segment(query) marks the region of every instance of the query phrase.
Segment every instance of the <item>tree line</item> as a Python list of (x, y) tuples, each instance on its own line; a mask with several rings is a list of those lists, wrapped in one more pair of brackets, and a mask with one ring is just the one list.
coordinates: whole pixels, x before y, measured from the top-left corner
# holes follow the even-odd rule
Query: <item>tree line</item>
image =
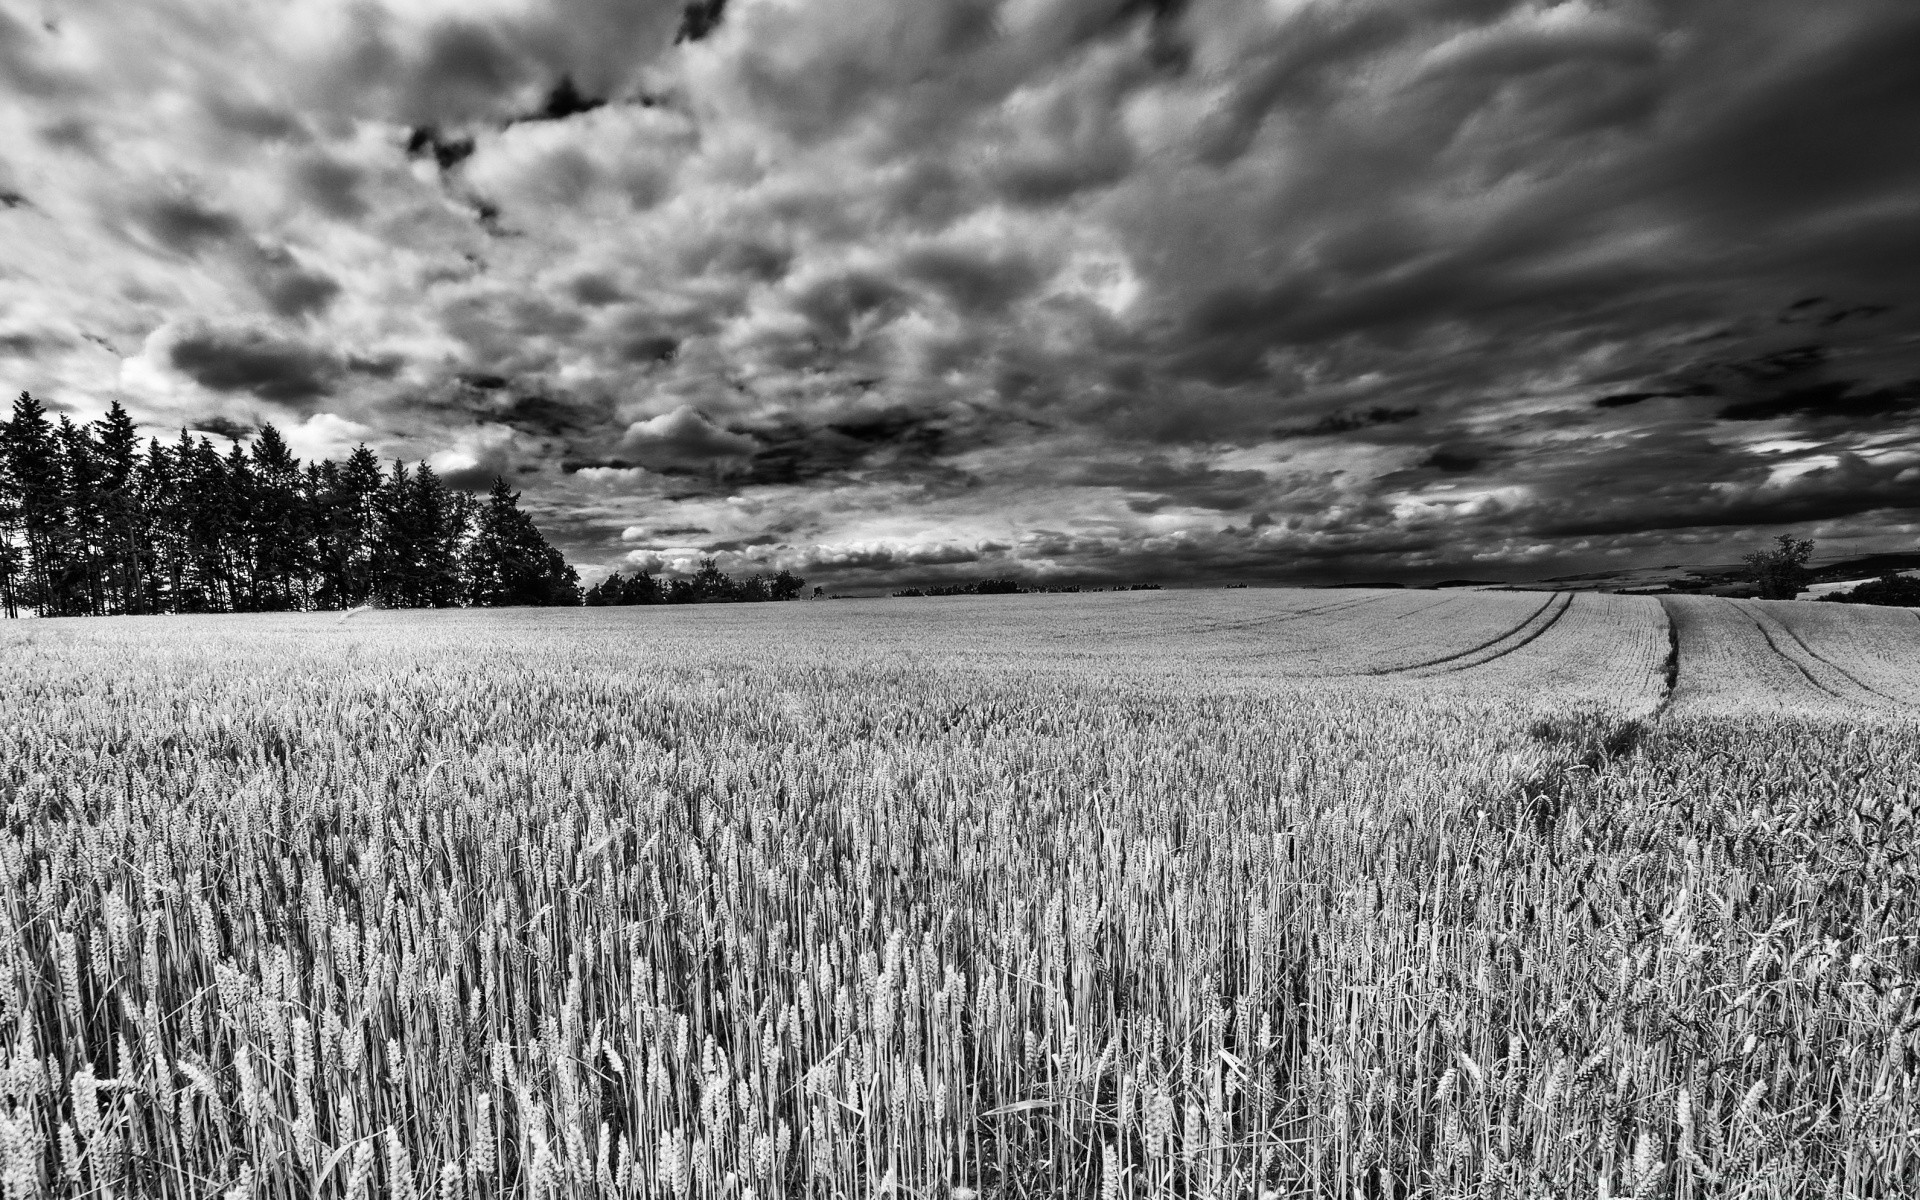
[(608, 606), (697, 603), (786, 601), (800, 598), (806, 581), (785, 568), (774, 575), (758, 574), (743, 578), (731, 577), (718, 568), (715, 558), (702, 558), (693, 576), (662, 579), (642, 570), (629, 577), (617, 571), (587, 590), (584, 601), (587, 606)]
[[(1076, 594), (1084, 591), (1080, 585), (1044, 585), (1022, 586), (1018, 580), (1005, 578), (992, 578), (979, 581), (901, 589), (891, 593), (894, 598), (912, 598), (981, 595), (1026, 594)], [(1155, 582), (1129, 585), (1117, 585), (1109, 589), (1098, 587), (1084, 588), (1086, 592), (1160, 590), (1161, 586)]]
[(580, 604), (578, 574), (544, 538), (502, 479), (483, 500), (450, 487), (425, 463), (384, 465), (364, 444), (342, 461), (300, 462), (271, 424), (223, 454), (204, 436), (194, 439), (185, 429), (171, 446), (154, 437), (141, 447), (133, 422), (117, 401), (97, 423), (77, 424), (64, 415), (54, 422), (35, 398), (23, 391), (0, 429), (0, 611), (10, 618), (28, 610), (44, 616), (350, 609), (362, 606), (423, 607)]

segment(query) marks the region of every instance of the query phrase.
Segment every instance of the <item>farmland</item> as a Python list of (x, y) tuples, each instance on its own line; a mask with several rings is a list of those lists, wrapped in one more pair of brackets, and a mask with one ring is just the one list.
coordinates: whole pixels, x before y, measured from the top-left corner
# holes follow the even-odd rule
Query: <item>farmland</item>
[(6, 1196), (1190, 1197), (1895, 1196), (1919, 1191), (1920, 887), (1910, 855), (1920, 786), (1920, 622), (1912, 610), (1591, 594), (1244, 590), (702, 607), (86, 619), (0, 625), (0, 873), (0, 1183)]

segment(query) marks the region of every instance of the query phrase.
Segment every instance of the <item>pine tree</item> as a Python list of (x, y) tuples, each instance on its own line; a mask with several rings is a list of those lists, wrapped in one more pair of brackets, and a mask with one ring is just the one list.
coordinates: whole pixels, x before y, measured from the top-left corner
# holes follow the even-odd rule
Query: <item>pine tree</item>
[(146, 524), (141, 553), (142, 595), (140, 611), (151, 613), (183, 611), (178, 602), (186, 569), (186, 547), (175, 458), (156, 438), (149, 440), (147, 451), (137, 470), (137, 489)]
[(378, 458), (364, 444), (356, 447), (344, 464), (323, 463), (316, 482), (312, 484), (312, 516), (317, 578), (315, 604), (324, 609), (352, 609), (368, 602), (374, 592), (375, 541), (378, 528), (378, 498), (386, 483)]
[(392, 473), (375, 496), (375, 512), (372, 598), (385, 607), (407, 607), (412, 605), (414, 565), (420, 552), (421, 533), (417, 526), (411, 473), (402, 461), (395, 460)]
[(581, 602), (577, 573), (542, 537), (530, 518), (518, 508), (518, 494), (511, 491), (503, 480), (496, 478), (487, 500), (476, 509), (473, 532), (462, 561), (469, 603), (479, 605), (576, 605)]
[(245, 523), (251, 547), (257, 607), (267, 610), (289, 610), (305, 606), (308, 534), (306, 504), (302, 493), (300, 467), (276, 428), (267, 423), (255, 437), (250, 448), (251, 493), (245, 511)]
[(219, 495), (219, 541), (231, 591), (229, 611), (262, 611), (259, 547), (254, 518), (260, 507), (258, 479), (244, 447), (236, 441), (223, 459), (223, 489)]
[(409, 496), (410, 515), (416, 539), (416, 554), (410, 565), (409, 603), (416, 606), (447, 607), (457, 605), (461, 600), (460, 553), (466, 534), (467, 508), (466, 499), (447, 488), (424, 460), (415, 470)]
[(234, 575), (235, 541), (230, 528), (233, 506), (225, 462), (206, 437), (195, 440), (183, 429), (175, 454), (179, 476), (177, 512), (184, 532), (182, 580), (175, 612), (234, 612), (241, 595)]
[(142, 612), (142, 562), (146, 519), (137, 482), (139, 459), (138, 434), (130, 417), (116, 399), (104, 417), (94, 425), (101, 461), (100, 497), (103, 569), (105, 581), (106, 611), (121, 613)]
[(34, 607), (41, 615), (58, 615), (53, 580), (65, 570), (60, 554), (63, 482), (51, 425), (41, 405), (24, 390), (15, 402), (11, 419), (0, 431), (0, 465), (4, 465), (6, 490), (11, 494), (24, 560), (18, 602)]

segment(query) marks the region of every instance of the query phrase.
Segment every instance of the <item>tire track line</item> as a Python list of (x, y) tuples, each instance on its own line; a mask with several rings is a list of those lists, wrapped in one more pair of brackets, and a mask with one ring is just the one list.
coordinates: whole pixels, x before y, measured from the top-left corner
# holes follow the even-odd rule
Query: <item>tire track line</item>
[(1790, 665), (1809, 683), (1815, 688), (1831, 697), (1844, 703), (1857, 703), (1859, 702), (1829, 687), (1817, 679), (1798, 661), (1783, 651), (1770, 633), (1751, 611), (1736, 601), (1736, 607), (1753, 625), (1773, 651), (1776, 656)]
[(1805, 652), (1808, 656), (1830, 668), (1864, 691), (1898, 706), (1909, 707), (1908, 703), (1884, 692), (1860, 679), (1850, 671), (1813, 648), (1790, 626), (1772, 613), (1764, 613), (1768, 620), (1774, 624)]
[[(1345, 599), (1317, 607), (1283, 612), (1241, 621), (1224, 621), (1197, 631), (1203, 633), (1252, 629), (1333, 613), (1343, 613), (1407, 594), (1399, 591), (1389, 591), (1384, 594), (1353, 599)], [(1411, 616), (1446, 602), (1449, 597), (1401, 615)]]
[[(1351, 644), (1352, 637), (1337, 637), (1331, 640), (1324, 640), (1308, 645), (1276, 648), (1256, 652), (1249, 651), (1242, 655), (1243, 661), (1261, 661), (1275, 657), (1294, 658), (1312, 655)], [(1323, 672), (1281, 672), (1282, 677), (1301, 679), (1315, 678), (1319, 679), (1348, 678), (1368, 674), (1364, 672), (1339, 671)], [(1443, 606), (1454, 598), (1449, 596), (1398, 615), (1395, 619), (1404, 620)]]
[(1519, 650), (1545, 634), (1565, 616), (1572, 606), (1576, 593), (1562, 593), (1566, 598), (1565, 603), (1542, 624), (1517, 642), (1476, 661), (1460, 663), (1443, 667), (1433, 674), (1451, 673), (1480, 667), (1505, 657)]
[(1553, 592), (1542, 605), (1517, 625), (1475, 646), (1453, 654), (1405, 666), (1378, 668), (1359, 673), (1374, 676), (1406, 673), (1454, 661), (1480, 652), (1522, 632), (1558, 600), (1570, 593)]
[(1389, 592), (1385, 595), (1361, 597), (1357, 599), (1345, 598), (1326, 604), (1295, 610), (1290, 610), (1242, 620), (1224, 620), (1194, 631), (1200, 633), (1213, 633), (1230, 630), (1243, 630), (1291, 621), (1330, 612), (1339, 612), (1382, 601), (1398, 593)]

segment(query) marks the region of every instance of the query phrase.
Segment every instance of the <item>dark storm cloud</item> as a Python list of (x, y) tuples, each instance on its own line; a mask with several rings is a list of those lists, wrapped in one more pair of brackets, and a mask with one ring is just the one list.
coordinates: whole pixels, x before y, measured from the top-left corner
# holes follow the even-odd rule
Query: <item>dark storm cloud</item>
[(149, 203), (139, 215), (141, 222), (154, 239), (167, 248), (185, 254), (193, 254), (212, 244), (223, 242), (241, 232), (242, 226), (235, 218), (190, 198), (162, 198)]
[(948, 414), (932, 413), (902, 406), (880, 408), (857, 407), (814, 423), (787, 412), (738, 426), (734, 432), (750, 437), (754, 445), (744, 466), (745, 478), (755, 482), (787, 484), (803, 483), (867, 468), (911, 470), (928, 468), (941, 453), (978, 440), (979, 435)]
[(1786, 389), (1774, 395), (1727, 405), (1716, 414), (1722, 420), (1755, 421), (1797, 416), (1819, 420), (1889, 418), (1900, 417), (1920, 409), (1920, 380), (1911, 380), (1896, 386), (1881, 388), (1866, 387), (1854, 380), (1831, 380)]
[(1814, 468), (1778, 485), (1751, 477), (1710, 487), (1696, 482), (1653, 484), (1633, 496), (1592, 498), (1580, 513), (1539, 521), (1532, 530), (1544, 537), (1586, 537), (1693, 528), (1761, 528), (1849, 518), (1879, 512), (1910, 515), (1920, 511), (1920, 473), (1910, 463), (1878, 464), (1848, 453), (1833, 465)]
[(476, 144), (473, 138), (443, 135), (437, 126), (429, 124), (415, 127), (409, 131), (405, 150), (410, 157), (429, 157), (444, 171), (451, 170), (473, 154)]
[(1486, 460), (1484, 452), (1478, 447), (1453, 445), (1436, 448), (1422, 461), (1421, 466), (1448, 473), (1470, 472), (1478, 469)]
[(696, 42), (704, 39), (718, 28), (724, 16), (728, 0), (694, 0), (684, 6), (681, 22), (675, 37), (675, 42)]
[(753, 437), (721, 428), (691, 406), (681, 406), (670, 413), (631, 425), (619, 445), (624, 455), (655, 470), (699, 470), (750, 456), (757, 446)]
[(197, 418), (187, 427), (192, 430), (209, 433), (237, 442), (243, 442), (251, 438), (258, 432), (260, 427), (256, 424), (237, 420), (218, 414)]
[(570, 75), (564, 75), (547, 95), (539, 109), (515, 119), (520, 122), (539, 121), (556, 121), (604, 107), (607, 102), (604, 98), (588, 97), (581, 94)]
[[(837, 0), (822, 4), (549, 0), (485, 7), (292, 0), (269, 21), (75, 10), (73, 38), (0, 17), (0, 101), (21, 111), (0, 142), (0, 204), (18, 270), (0, 282), (5, 354), (82, 410), (119, 396), (157, 425), (209, 405), (189, 384), (296, 410), (316, 448), (371, 438), (472, 488), (504, 473), (585, 565), (613, 560), (612, 530), (691, 529), (716, 553), (869, 581), (1018, 568), (1051, 578), (1409, 572), (1660, 552), (1661, 538), (1736, 538), (1770, 524), (1905, 543), (1920, 440), (1920, 348), (1909, 325), (1920, 268), (1920, 158), (1887, 149), (1920, 143), (1920, 13), (1906, 0), (1534, 4), (1507, 0), (1209, 0)], [(62, 331), (97, 330), (113, 356)]]
[(302, 121), (294, 114), (272, 107), (241, 102), (215, 91), (203, 100), (209, 114), (225, 130), (264, 142), (298, 142), (307, 139), (307, 131)]
[(505, 446), (498, 446), (474, 457), (470, 463), (464, 462), (439, 468), (441, 481), (454, 489), (469, 492), (479, 492), (489, 489), (496, 478), (507, 478), (516, 473), (512, 455)]
[(171, 347), (169, 361), (173, 367), (209, 389), (230, 392), (248, 392), (262, 399), (298, 404), (321, 398), (330, 392), (339, 367), (330, 355), (303, 343), (256, 330), (232, 332), (205, 330), (180, 338)]
[(327, 215), (343, 220), (355, 220), (367, 214), (369, 208), (361, 193), (364, 171), (323, 154), (317, 154), (301, 161), (294, 172), (297, 183), (305, 197)]
[(1155, 512), (1174, 504), (1218, 511), (1238, 511), (1256, 504), (1269, 489), (1269, 477), (1259, 470), (1223, 470), (1202, 464), (1178, 463), (1162, 455), (1152, 455), (1140, 460), (1107, 460), (1066, 465), (1063, 478), (1078, 485), (1116, 488), (1129, 493), (1148, 493), (1128, 501), (1134, 512)]
[(1418, 417), (1421, 411), (1415, 408), (1399, 408), (1383, 405), (1376, 405), (1363, 409), (1342, 411), (1330, 414), (1310, 424), (1277, 426), (1271, 431), (1275, 437), (1328, 437), (1354, 433), (1366, 429), (1403, 424)]
[(272, 311), (283, 317), (295, 318), (317, 313), (325, 309), (340, 292), (340, 285), (328, 275), (302, 267), (284, 248), (263, 249), (253, 255), (252, 272), (255, 286)]
[(526, 76), (530, 66), (512, 43), (498, 31), (476, 21), (458, 19), (445, 21), (432, 28), (402, 108), (424, 124), (480, 115), (497, 109)]
[(1015, 255), (990, 256), (965, 252), (955, 247), (927, 246), (908, 251), (896, 264), (905, 277), (932, 289), (957, 312), (968, 314), (1002, 314), (1040, 282), (1040, 272), (1031, 260)]

